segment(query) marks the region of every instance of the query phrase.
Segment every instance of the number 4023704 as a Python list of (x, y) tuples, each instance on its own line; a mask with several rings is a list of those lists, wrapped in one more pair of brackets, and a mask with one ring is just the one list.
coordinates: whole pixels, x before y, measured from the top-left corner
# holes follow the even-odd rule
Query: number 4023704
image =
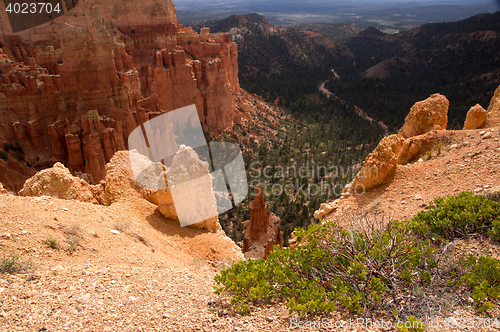
[(6, 9), (7, 13), (24, 14), (36, 14), (47, 13), (49, 14), (53, 12), (60, 13), (61, 11), (60, 7), (60, 3), (55, 4), (57, 5), (52, 5), (52, 3), (42, 3), (39, 2), (35, 3), (9, 3)]

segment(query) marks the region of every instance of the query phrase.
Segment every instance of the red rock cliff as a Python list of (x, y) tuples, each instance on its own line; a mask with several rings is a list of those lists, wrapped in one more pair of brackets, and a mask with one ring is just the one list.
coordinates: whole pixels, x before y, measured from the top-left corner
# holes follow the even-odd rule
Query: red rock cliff
[(37, 169), (48, 167), (58, 161), (66, 164), (73, 173), (82, 172), (91, 174), (96, 183), (105, 177), (105, 165), (116, 151), (126, 149), (129, 132), (144, 122), (164, 112), (195, 103), (204, 128), (225, 129), (232, 125), (233, 109), (233, 94), (239, 93), (237, 54), (236, 44), (231, 42), (227, 34), (212, 34), (205, 28), (199, 34), (178, 24), (173, 3), (168, 0), (127, 1), (123, 0), (81, 0), (71, 12), (49, 23), (13, 34), (5, 17), (1, 16), (0, 85), (0, 141), (9, 144), (17, 143), (23, 153), (15, 155), (9, 150), (0, 163), (0, 180), (10, 189), (19, 189), (25, 180)]

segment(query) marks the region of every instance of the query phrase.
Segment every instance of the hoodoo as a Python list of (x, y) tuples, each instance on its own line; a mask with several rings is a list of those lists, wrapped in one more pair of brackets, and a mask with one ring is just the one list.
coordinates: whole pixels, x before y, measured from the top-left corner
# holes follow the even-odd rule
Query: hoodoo
[(281, 219), (268, 210), (266, 211), (263, 193), (263, 187), (261, 186), (256, 189), (255, 196), (250, 208), (251, 219), (244, 222), (245, 229), (243, 233), (243, 246), (242, 250), (246, 258), (266, 258), (273, 249), (273, 246), (278, 245), (282, 248), (283, 246), (283, 242), (281, 232)]
[(81, 0), (69, 13), (43, 25), (13, 33), (2, 1), (0, 8), (2, 29), (0, 37), (0, 140), (8, 144), (16, 144), (22, 152), (18, 159), (9, 155), (7, 160), (0, 160), (0, 181), (11, 190), (20, 189), (25, 180), (39, 170), (61, 161), (72, 173), (81, 172), (91, 174), (94, 182), (98, 184), (105, 176), (105, 165), (116, 152), (127, 148), (127, 137), (136, 127), (160, 114), (195, 103), (202, 124), (207, 128), (222, 130), (232, 126), (234, 103), (232, 94), (239, 93), (237, 47), (226, 34), (211, 34), (209, 29), (203, 29), (200, 34), (178, 25), (174, 3), (169, 0), (146, 0), (141, 2), (120, 0)]

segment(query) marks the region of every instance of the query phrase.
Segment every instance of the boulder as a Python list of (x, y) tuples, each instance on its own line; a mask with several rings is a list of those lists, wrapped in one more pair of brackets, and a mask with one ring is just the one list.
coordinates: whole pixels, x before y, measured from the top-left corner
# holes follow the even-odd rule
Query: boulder
[(487, 115), (487, 111), (479, 104), (474, 105), (476, 106), (471, 107), (467, 114), (466, 120), (464, 126), (463, 130), (471, 130), (475, 129), (482, 128), (486, 120)]
[(315, 211), (314, 214), (314, 218), (318, 219), (323, 218), (323, 217), (331, 212), (336, 210), (338, 206), (338, 202), (336, 201), (329, 203), (322, 203), (319, 210)]
[(299, 245), (299, 243), (297, 241), (297, 237), (293, 231), (291, 234), (291, 238), (288, 240), (290, 249), (293, 250), (295, 250)]
[(491, 188), (486, 192), (485, 197), (490, 200), (495, 201), (500, 203), (500, 186), (495, 186)]
[(104, 199), (107, 205), (108, 205), (121, 200), (128, 200), (133, 197), (139, 198), (143, 196), (138, 192), (143, 188), (140, 188), (136, 185), (134, 175), (132, 169), (129, 152), (127, 151), (119, 151), (111, 158), (110, 162), (106, 164), (106, 176), (104, 186)]
[(485, 127), (489, 128), (491, 127), (500, 126), (500, 85), (496, 90), (490, 102), (490, 104), (487, 110), (487, 116), (486, 120)]
[(352, 189), (356, 193), (360, 193), (384, 183), (388, 177), (394, 173), (398, 162), (398, 154), (401, 143), (397, 135), (392, 135), (382, 139), (376, 149), (371, 153), (368, 156), (363, 163), (363, 167), (353, 180)]
[(432, 94), (430, 97), (423, 101), (417, 102), (411, 109), (405, 120), (403, 127), (399, 130), (399, 137), (404, 138), (408, 138), (426, 133), (432, 130), (442, 130), (446, 129), (447, 123), (447, 117), (449, 102), (447, 98), (440, 94)]
[(88, 183), (81, 179), (72, 175), (69, 170), (62, 163), (56, 163), (53, 167), (41, 171), (37, 173), (32, 177), (26, 181), (22, 189), (19, 193), (20, 196), (34, 196), (32, 197), (47, 196), (70, 200), (76, 200), (98, 204), (98, 202), (94, 195), (91, 187)]
[(428, 151), (432, 151), (436, 143), (437, 137), (428, 132), (427, 134), (417, 136), (404, 140), (405, 139), (400, 139), (398, 148), (397, 152), (398, 160), (398, 164), (402, 165), (406, 165), (410, 162), (417, 160)]
[[(179, 220), (182, 226), (190, 226), (215, 232), (222, 230), (218, 221), (217, 202), (212, 187), (212, 177), (209, 171), (208, 163), (200, 160), (197, 154), (192, 148), (181, 145), (179, 149), (173, 158), (171, 167), (162, 173), (167, 180), (168, 184), (165, 189), (158, 189), (156, 194), (158, 202), (159, 211), (167, 218)], [(194, 220), (202, 220), (197, 222)]]

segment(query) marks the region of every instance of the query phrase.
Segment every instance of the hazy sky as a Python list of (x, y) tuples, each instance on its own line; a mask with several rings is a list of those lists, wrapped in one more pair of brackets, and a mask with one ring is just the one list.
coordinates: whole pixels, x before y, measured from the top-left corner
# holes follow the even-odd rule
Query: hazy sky
[(399, 5), (411, 4), (414, 5), (416, 4), (424, 6), (442, 4), (468, 6), (490, 4), (490, 6), (495, 3), (500, 11), (500, 0), (419, 0), (415, 1), (403, 0), (173, 0), (175, 5), (188, 9), (194, 9), (206, 7), (232, 8), (254, 7), (283, 6), (287, 9), (287, 4), (297, 7), (303, 4), (305, 8), (309, 4), (313, 4), (317, 6), (334, 5), (336, 4), (341, 6), (356, 7), (360, 6), (374, 8), (387, 7), (399, 7)]
[(488, 3), (497, 3), (500, 11), (500, 0), (420, 0), (415, 1), (403, 0), (290, 0), (215, 0), (173, 0), (174, 4), (184, 5), (187, 4), (196, 6), (197, 5), (206, 5), (215, 6), (219, 5), (226, 6), (231, 6), (232, 3), (237, 6), (254, 4), (256, 5), (260, 3), (273, 4), (283, 3), (285, 5), (288, 3), (296, 3), (300, 2), (305, 4), (310, 3), (319, 4), (331, 4), (376, 5), (374, 6), (383, 5), (392, 5), (413, 3), (417, 3), (421, 5), (448, 4), (463, 5), (476, 5)]

